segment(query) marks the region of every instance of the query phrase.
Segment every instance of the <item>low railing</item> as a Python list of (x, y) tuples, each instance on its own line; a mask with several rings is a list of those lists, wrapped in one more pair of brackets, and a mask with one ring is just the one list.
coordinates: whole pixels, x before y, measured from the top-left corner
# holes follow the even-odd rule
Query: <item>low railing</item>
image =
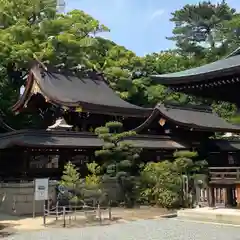
[(96, 221), (100, 223), (101, 225), (104, 219), (108, 219), (110, 222), (112, 219), (112, 215), (111, 206), (105, 207), (100, 207), (100, 205), (95, 206), (95, 207), (87, 205), (79, 206), (60, 206), (56, 205), (56, 206), (50, 209), (46, 208), (44, 204), (43, 225), (46, 226), (47, 218), (49, 218), (54, 217), (56, 221), (58, 220), (62, 220), (63, 222), (63, 227), (66, 227), (67, 223), (67, 218), (68, 220), (68, 224), (71, 224), (72, 220), (78, 220), (78, 217), (83, 218), (88, 221)]
[(240, 181), (240, 167), (209, 167), (210, 181), (210, 182), (221, 181), (225, 180), (228, 181), (236, 182)]

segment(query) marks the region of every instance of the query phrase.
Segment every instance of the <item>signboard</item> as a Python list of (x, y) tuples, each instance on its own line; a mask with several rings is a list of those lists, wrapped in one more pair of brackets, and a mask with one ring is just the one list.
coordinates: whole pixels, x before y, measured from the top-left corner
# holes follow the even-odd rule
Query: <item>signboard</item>
[(48, 191), (49, 179), (47, 178), (38, 178), (40, 179), (35, 179), (35, 185), (34, 200), (39, 201), (44, 200), (48, 200)]

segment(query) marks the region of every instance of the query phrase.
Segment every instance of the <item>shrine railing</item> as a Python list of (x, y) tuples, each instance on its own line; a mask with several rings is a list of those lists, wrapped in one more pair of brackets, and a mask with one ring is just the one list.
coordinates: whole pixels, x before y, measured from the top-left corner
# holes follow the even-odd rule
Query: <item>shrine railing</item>
[(216, 182), (216, 183), (220, 182), (225, 183), (226, 182), (232, 183), (236, 183), (240, 182), (240, 167), (209, 167), (210, 181), (210, 183)]

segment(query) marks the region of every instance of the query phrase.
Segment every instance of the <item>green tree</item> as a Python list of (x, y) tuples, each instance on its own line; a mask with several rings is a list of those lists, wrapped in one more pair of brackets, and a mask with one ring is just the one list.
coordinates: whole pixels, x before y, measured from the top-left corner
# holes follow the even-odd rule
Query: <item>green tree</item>
[(137, 161), (141, 149), (136, 148), (132, 145), (130, 141), (125, 140), (125, 138), (133, 136), (137, 133), (133, 132), (122, 132), (122, 123), (118, 122), (108, 122), (104, 127), (100, 127), (95, 130), (95, 132), (102, 141), (103, 139), (104, 143), (102, 149), (95, 151), (95, 155), (102, 158), (104, 161), (103, 168), (102, 170), (105, 176), (106, 177), (115, 178), (120, 186), (123, 196), (123, 200), (126, 206), (131, 206), (134, 202), (133, 194), (134, 190), (134, 176), (138, 169), (136, 168), (138, 164)]
[(221, 117), (227, 120), (229, 120), (236, 114), (237, 110), (237, 108), (235, 104), (224, 102), (219, 101), (217, 102), (213, 102), (212, 107), (215, 112)]
[(99, 203), (99, 204), (105, 200), (105, 196), (104, 192), (102, 188), (102, 176), (100, 175), (101, 173), (101, 169), (100, 165), (95, 162), (90, 162), (92, 163), (87, 163), (88, 174), (85, 178), (84, 184), (84, 188), (82, 190), (82, 194), (84, 198), (84, 200), (92, 201), (94, 204)]
[(185, 207), (191, 206), (193, 203), (193, 198), (195, 190), (195, 179), (199, 177), (197, 176), (200, 174), (207, 174), (207, 167), (208, 163), (204, 160), (198, 160), (198, 154), (197, 152), (185, 151), (177, 151), (173, 154), (175, 159), (173, 163), (173, 167), (175, 170), (181, 177), (181, 182), (182, 188), (181, 186), (182, 191), (180, 193), (180, 197), (182, 200), (182, 205)]
[(173, 36), (168, 38), (169, 39), (175, 41), (178, 48), (183, 55), (188, 54), (197, 56), (203, 58), (206, 49), (214, 49), (217, 45), (223, 43), (218, 41), (218, 34), (222, 27), (223, 21), (228, 21), (232, 19), (236, 9), (232, 8), (223, 0), (219, 3), (213, 3), (210, 1), (203, 1), (196, 4), (187, 4), (182, 8), (172, 13), (172, 18), (169, 20), (175, 24), (173, 31)]
[[(93, 37), (99, 32), (108, 31), (108, 28), (101, 24), (89, 15), (79, 10), (74, 10), (63, 15), (57, 13), (56, 0), (8, 0), (10, 1), (0, 0), (0, 45), (1, 49), (0, 56), (0, 67), (1, 71), (0, 78), (0, 90), (2, 94), (0, 106), (6, 114), (8, 120), (19, 128), (24, 127), (22, 116), (18, 116), (17, 119), (12, 116), (9, 110), (10, 106), (18, 100), (20, 87), (24, 82), (23, 76), (28, 72), (29, 65), (35, 57), (44, 62), (49, 62), (54, 65), (63, 63), (68, 67), (80, 65), (84, 65), (88, 67), (92, 66), (90, 55), (93, 49), (98, 43), (98, 38)], [(31, 125), (31, 121), (35, 122), (35, 120), (30, 118), (25, 118), (25, 122)], [(98, 47), (93, 53), (102, 50)]]
[[(165, 101), (173, 101), (183, 103), (197, 103), (205, 102), (200, 99), (183, 94), (170, 92), (164, 87), (155, 84), (147, 76), (151, 74), (159, 74), (179, 71), (195, 67), (222, 57), (235, 47), (239, 42), (238, 30), (239, 22), (239, 14), (234, 14), (234, 10), (223, 1), (219, 4), (212, 4), (208, 2), (201, 2), (196, 5), (187, 5), (174, 13), (171, 21), (175, 23), (172, 40), (176, 41), (178, 49), (150, 54), (140, 58), (134, 53), (126, 48), (106, 39), (100, 38), (97, 34), (109, 29), (83, 11), (79, 10), (74, 10), (65, 14), (57, 14), (56, 0), (0, 0), (0, 44), (1, 48), (0, 57), (0, 90), (1, 94), (0, 107), (6, 115), (6, 121), (17, 129), (27, 127), (40, 126), (40, 120), (38, 116), (20, 114), (16, 117), (11, 114), (10, 107), (18, 100), (20, 87), (24, 82), (24, 76), (28, 71), (29, 65), (34, 57), (44, 62), (57, 65), (63, 62), (68, 69), (74, 66), (84, 66), (88, 68), (93, 68), (104, 73), (109, 84), (120, 97), (136, 105), (147, 107), (154, 107), (157, 103)], [(220, 115), (228, 118), (232, 113), (230, 109), (235, 108), (225, 103), (214, 103), (213, 107)], [(192, 53), (199, 56), (194, 57)], [(209, 106), (212, 103), (208, 101)]]
[(86, 185), (90, 187), (99, 187), (99, 186), (101, 182), (101, 178), (100, 173), (101, 167), (95, 162), (91, 162), (93, 163), (87, 163), (87, 168), (89, 172), (90, 173), (86, 176), (85, 181)]
[(173, 167), (173, 164), (169, 161), (164, 161), (160, 162), (150, 162), (145, 165), (141, 173), (141, 199), (143, 202), (161, 206), (162, 207), (170, 208), (174, 208), (179, 206), (179, 191), (181, 188), (181, 182), (178, 174)]
[(142, 77), (142, 74), (134, 74), (143, 72), (144, 62), (143, 58), (136, 56), (136, 54), (122, 46), (117, 45), (108, 40), (102, 40), (101, 41), (103, 46), (101, 46), (102, 50), (100, 59), (94, 56), (95, 67), (98, 71), (103, 72), (110, 86), (121, 98), (137, 105), (144, 106), (148, 105), (145, 95), (145, 87), (149, 82), (150, 79)]
[(227, 21), (224, 21), (219, 33), (219, 40), (223, 43), (222, 46), (222, 50), (223, 54), (227, 55), (228, 54), (239, 48), (240, 40), (240, 14), (238, 13), (236, 13), (231, 20)]
[(80, 182), (80, 175), (78, 171), (78, 170), (74, 164), (69, 161), (64, 167), (64, 169), (63, 174), (61, 178), (60, 184), (68, 188), (75, 189), (76, 189)]
[(1, 5), (2, 10), (0, 16), (2, 28), (1, 27), (0, 42), (2, 47), (1, 56), (1, 63), (5, 66), (9, 65), (14, 65), (14, 67), (23, 68), (27, 66), (34, 56), (43, 61), (49, 61), (53, 64), (65, 63), (68, 66), (72, 66), (78, 64), (88, 64), (88, 56), (92, 46), (97, 43), (97, 39), (93, 37), (96, 34), (103, 31), (108, 31), (108, 29), (90, 16), (82, 11), (78, 10), (74, 10), (63, 15), (56, 12), (56, 1), (50, 0), (39, 1), (35, 0), (11, 0), (6, 2), (2, 0)]
[[(194, 194), (194, 179), (200, 174), (206, 174), (207, 167), (207, 163), (204, 161), (198, 161), (196, 160), (198, 156), (197, 152), (183, 151), (179, 151), (174, 153), (174, 161), (166, 161), (154, 163), (152, 162), (146, 164), (143, 169), (141, 173), (141, 177), (142, 187), (141, 195), (142, 199), (150, 203), (159, 205), (163, 207), (169, 208), (173, 208), (181, 206), (187, 206), (190, 200), (189, 196)], [(184, 182), (187, 178), (188, 182), (188, 189), (185, 189)]]
[[(180, 71), (184, 70), (201, 65), (202, 61), (193, 61), (193, 59), (179, 54), (175, 51), (164, 51), (162, 52), (153, 54), (146, 56), (146, 64), (149, 64), (149, 66), (154, 66), (152, 72), (148, 72), (148, 74), (162, 74)], [(154, 82), (150, 82), (147, 84), (143, 81), (144, 86), (145, 96), (150, 106), (155, 106), (157, 103), (166, 101), (173, 102), (177, 102), (185, 104), (190, 103), (201, 103), (202, 101), (198, 98), (186, 95), (186, 94), (175, 92), (170, 91), (165, 87), (161, 85), (158, 85)]]
[(81, 181), (80, 180), (80, 175), (75, 165), (69, 161), (64, 167), (63, 175), (62, 175), (61, 179), (60, 184), (70, 191), (70, 193), (66, 196), (63, 197), (67, 197), (70, 202), (77, 203), (79, 199), (79, 190)]

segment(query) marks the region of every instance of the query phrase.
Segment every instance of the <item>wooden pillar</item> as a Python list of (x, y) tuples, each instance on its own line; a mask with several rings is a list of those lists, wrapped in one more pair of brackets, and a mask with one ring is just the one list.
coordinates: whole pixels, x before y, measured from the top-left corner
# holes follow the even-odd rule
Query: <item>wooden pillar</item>
[(64, 172), (64, 168), (65, 164), (71, 159), (70, 153), (68, 156), (68, 153), (66, 149), (61, 149), (59, 152), (58, 167), (58, 171), (60, 175), (59, 177), (62, 176), (63, 170)]
[(232, 202), (231, 195), (231, 186), (226, 186), (224, 189), (224, 203), (225, 207), (227, 207), (231, 206)]
[(215, 199), (215, 194), (214, 187), (213, 186), (209, 186), (209, 206), (211, 207), (215, 207), (216, 202)]
[(240, 184), (236, 184), (236, 197), (237, 207), (240, 208)]
[(228, 186), (226, 188), (226, 195), (225, 193), (226, 199), (225, 205), (226, 207), (230, 207), (234, 206), (234, 200), (235, 202), (233, 191), (232, 185)]
[(201, 199), (201, 190), (199, 186), (197, 185), (195, 189), (196, 189), (196, 204), (199, 206)]
[(30, 154), (28, 150), (24, 150), (23, 155), (23, 161), (22, 172), (22, 176), (23, 178), (27, 177), (27, 176), (29, 173), (30, 157)]
[(206, 189), (207, 198), (208, 206), (210, 206), (210, 196), (209, 185)]

